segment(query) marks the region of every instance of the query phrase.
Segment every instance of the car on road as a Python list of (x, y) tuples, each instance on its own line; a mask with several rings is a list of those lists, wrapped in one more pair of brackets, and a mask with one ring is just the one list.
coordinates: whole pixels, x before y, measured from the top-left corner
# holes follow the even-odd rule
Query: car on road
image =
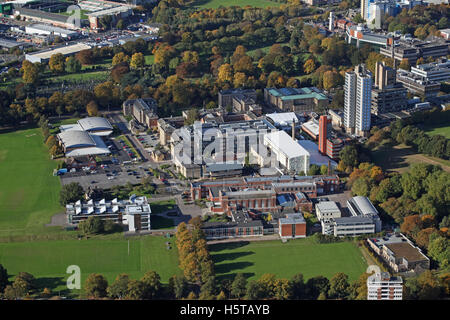
[(109, 178), (108, 176), (108, 180), (112, 180), (116, 178), (114, 176), (110, 176)]

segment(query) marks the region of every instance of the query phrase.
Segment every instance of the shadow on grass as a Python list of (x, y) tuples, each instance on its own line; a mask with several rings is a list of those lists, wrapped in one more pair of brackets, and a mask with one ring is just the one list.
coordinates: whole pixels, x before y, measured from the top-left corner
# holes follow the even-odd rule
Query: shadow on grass
[[(216, 276), (216, 280), (220, 281), (218, 282), (225, 280), (229, 280), (233, 281), (235, 278), (237, 274), (238, 273), (230, 273), (232, 274), (220, 275)], [(255, 273), (249, 272), (245, 273), (242, 273), (246, 279), (247, 279), (251, 277), (255, 276)]]
[(37, 287), (41, 290), (45, 289), (43, 288), (48, 288), (54, 291), (57, 287), (62, 286), (66, 284), (66, 282), (63, 277), (39, 277), (41, 278), (36, 278), (35, 283)]
[(215, 273), (218, 274), (222, 274), (229, 273), (233, 271), (237, 271), (254, 265), (254, 263), (252, 262), (230, 262), (232, 263), (228, 263), (217, 265), (215, 265)]
[(211, 255), (213, 259), (214, 263), (217, 263), (228, 260), (234, 260), (244, 256), (251, 255), (255, 253), (251, 251), (246, 251), (244, 252), (238, 252), (219, 254), (213, 254)]
[(208, 250), (211, 252), (218, 252), (224, 250), (231, 250), (240, 248), (245, 246), (249, 244), (251, 242), (247, 241), (241, 241), (237, 242), (221, 243), (213, 244), (208, 246)]
[(381, 166), (385, 170), (394, 170), (407, 167), (410, 165), (406, 160), (406, 157), (411, 155), (418, 154), (412, 147), (396, 148), (392, 145), (385, 145), (378, 150), (373, 153), (372, 161)]

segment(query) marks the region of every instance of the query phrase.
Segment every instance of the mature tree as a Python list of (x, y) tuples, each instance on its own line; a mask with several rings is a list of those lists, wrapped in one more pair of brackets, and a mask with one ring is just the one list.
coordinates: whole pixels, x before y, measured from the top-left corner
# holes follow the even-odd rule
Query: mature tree
[(56, 53), (58, 54), (53, 54), (50, 58), (48, 63), (49, 67), (50, 70), (55, 73), (60, 74), (64, 72), (65, 70), (65, 59), (63, 54), (61, 53)]
[(188, 284), (185, 277), (182, 275), (173, 275), (169, 280), (169, 288), (170, 292), (172, 292), (174, 298), (179, 299), (183, 298), (185, 296), (187, 289)]
[(127, 296), (128, 290), (128, 284), (130, 280), (128, 275), (126, 274), (119, 274), (116, 278), (115, 280), (107, 289), (108, 296), (114, 298), (122, 299)]
[(72, 56), (68, 57), (67, 57), (65, 61), (65, 68), (66, 72), (71, 73), (77, 73), (81, 71), (82, 66), (80, 61), (74, 57)]
[(359, 179), (355, 180), (352, 186), (352, 194), (356, 196), (367, 196), (369, 195), (370, 185), (369, 180), (366, 178), (357, 178)]
[(350, 286), (348, 280), (348, 275), (345, 274), (341, 272), (336, 274), (330, 279), (330, 287), (328, 291), (328, 296), (333, 299), (344, 299), (348, 297), (349, 292), (349, 288)]
[(78, 228), (82, 233), (86, 235), (103, 233), (104, 229), (104, 223), (103, 221), (100, 217), (96, 216), (92, 216), (87, 219), (80, 222), (78, 226)]
[(112, 60), (112, 66), (119, 65), (117, 64), (124, 63), (128, 63), (130, 61), (130, 57), (123, 52), (117, 52), (119, 53), (115, 54)]
[(310, 299), (316, 300), (321, 293), (327, 293), (330, 287), (330, 283), (328, 279), (326, 277), (320, 276), (315, 276), (317, 277), (310, 278), (306, 283), (306, 296)]
[(237, 273), (232, 284), (231, 289), (231, 295), (236, 298), (240, 299), (241, 298), (245, 295), (247, 286), (247, 280), (244, 275), (243, 273)]
[(69, 203), (74, 202), (75, 202), (81, 199), (84, 194), (84, 190), (80, 184), (76, 182), (71, 182), (73, 183), (67, 184), (62, 186), (60, 193), (60, 204), (64, 206)]
[(250, 280), (247, 286), (246, 297), (247, 300), (257, 300), (265, 298), (267, 298), (268, 297), (264, 296), (264, 293), (259, 282), (254, 280)]
[(421, 229), (422, 227), (422, 221), (419, 215), (412, 215), (404, 218), (404, 220), (400, 227), (400, 228), (402, 232), (414, 237)]
[(316, 65), (313, 59), (307, 59), (303, 66), (303, 69), (306, 74), (310, 74), (311, 73), (316, 69)]
[(154, 271), (149, 271), (144, 274), (144, 275), (140, 281), (146, 285), (144, 295), (146, 299), (153, 299), (157, 296), (161, 289), (161, 285), (160, 278), (159, 274)]
[(88, 298), (99, 298), (106, 297), (107, 295), (107, 291), (108, 283), (106, 279), (103, 275), (94, 273), (93, 273), (88, 276), (88, 277), (85, 282), (85, 286), (84, 287), (85, 293)]
[(3, 292), (3, 291), (8, 284), (9, 284), (9, 279), (8, 281), (9, 276), (6, 269), (0, 263), (0, 293)]
[(23, 60), (22, 67), (21, 71), (23, 72), (22, 80), (27, 84), (36, 84), (39, 78), (39, 68), (36, 64), (32, 63), (27, 60)]
[(97, 103), (93, 100), (87, 104), (86, 109), (87, 112), (90, 117), (93, 117), (98, 115), (98, 107)]
[(233, 81), (233, 71), (231, 65), (227, 64), (224, 64), (220, 66), (218, 70), (218, 80), (221, 82), (229, 82)]
[(428, 253), (430, 257), (438, 262), (440, 267), (444, 268), (448, 267), (450, 259), (450, 248), (448, 239), (437, 234), (432, 234), (429, 238)]
[(140, 300), (145, 299), (145, 295), (147, 287), (147, 285), (141, 281), (132, 279), (128, 282), (127, 293), (126, 299), (135, 300)]
[(308, 173), (306, 173), (310, 176), (316, 175), (320, 174), (320, 168), (319, 166), (315, 164), (311, 164), (308, 170)]
[(87, 49), (79, 52), (75, 55), (75, 57), (81, 64), (85, 65), (89, 65), (94, 63), (94, 59), (93, 52), (91, 49)]
[(345, 167), (356, 167), (358, 164), (358, 153), (356, 147), (352, 145), (347, 145), (342, 149), (340, 153), (340, 157), (342, 162)]
[(145, 60), (144, 56), (141, 52), (137, 52), (132, 55), (130, 63), (130, 68), (135, 69), (139, 69), (144, 67), (145, 65)]
[(303, 274), (299, 273), (293, 276), (291, 280), (292, 299), (302, 299), (306, 297), (306, 288), (304, 280)]

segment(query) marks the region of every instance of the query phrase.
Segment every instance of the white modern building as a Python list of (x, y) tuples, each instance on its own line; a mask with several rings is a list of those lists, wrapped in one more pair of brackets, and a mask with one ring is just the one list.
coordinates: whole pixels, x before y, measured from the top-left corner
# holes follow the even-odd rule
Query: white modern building
[(277, 131), (269, 133), (264, 136), (264, 144), (271, 152), (276, 158), (279, 163), (284, 168), (288, 171), (301, 172), (307, 173), (310, 163), (310, 156), (308, 152), (302, 147), (284, 131)]
[(367, 217), (355, 216), (350, 217), (343, 217), (334, 219), (330, 221), (332, 230), (335, 237), (357, 236), (365, 234), (371, 234), (375, 233), (375, 225), (371, 218)]
[(98, 117), (90, 117), (81, 119), (75, 124), (63, 125), (59, 127), (61, 133), (57, 134), (57, 138), (65, 153), (66, 157), (77, 157), (93, 155), (106, 155), (111, 153), (102, 139), (102, 137), (105, 137), (111, 134), (113, 130), (112, 126), (106, 118)]
[(76, 31), (50, 25), (42, 24), (36, 23), (38, 24), (32, 24), (25, 26), (25, 33), (32, 35), (49, 35), (58, 36), (64, 38), (69, 38), (76, 37), (79, 35)]
[(411, 73), (417, 75), (421, 77), (426, 81), (432, 81), (441, 82), (450, 80), (450, 61), (446, 59), (440, 60), (442, 61), (425, 64), (414, 66), (411, 67)]
[(375, 226), (375, 232), (381, 232), (382, 226), (381, 220), (380, 220), (378, 212), (371, 202), (367, 197), (357, 196), (352, 198), (347, 201), (347, 205), (353, 217), (365, 217), (370, 218), (373, 222)]
[(59, 128), (61, 132), (78, 131), (85, 131), (91, 134), (99, 136), (108, 136), (113, 132), (113, 128), (109, 121), (105, 118), (101, 117), (89, 117), (78, 120), (76, 124), (62, 125)]
[(355, 134), (359, 136), (365, 136), (369, 132), (371, 125), (371, 102), (372, 80), (372, 75), (370, 71), (366, 69), (365, 65), (357, 65), (354, 72), (347, 72), (345, 76), (344, 115), (344, 124), (348, 133)]
[(389, 273), (385, 272), (379, 272), (381, 273), (376, 273), (368, 277), (367, 282), (367, 300), (402, 300), (403, 286), (403, 281), (401, 277), (391, 277)]
[(147, 230), (151, 230), (151, 224), (150, 218), (151, 212), (151, 208), (146, 197), (142, 196), (138, 197), (133, 195), (127, 200), (122, 200), (114, 199), (110, 201), (108, 200), (102, 199), (98, 201), (91, 200), (85, 201), (78, 200), (77, 202), (68, 204), (66, 206), (67, 222), (72, 225), (77, 225), (82, 221), (87, 219), (92, 216), (101, 218), (103, 220), (110, 220), (116, 223), (128, 225), (128, 231)]
[(336, 203), (337, 202), (331, 201), (322, 201), (318, 203), (317, 203), (315, 207), (318, 220), (328, 220), (341, 217), (341, 212)]

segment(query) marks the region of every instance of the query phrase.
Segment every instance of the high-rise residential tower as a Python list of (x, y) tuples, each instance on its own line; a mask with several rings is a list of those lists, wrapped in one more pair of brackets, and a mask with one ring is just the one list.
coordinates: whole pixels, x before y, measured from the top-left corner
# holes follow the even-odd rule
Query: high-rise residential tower
[(365, 65), (357, 65), (354, 72), (347, 72), (345, 76), (344, 114), (344, 125), (348, 133), (353, 133), (359, 136), (366, 136), (371, 126), (371, 101), (372, 79), (372, 75), (370, 71), (366, 69)]

